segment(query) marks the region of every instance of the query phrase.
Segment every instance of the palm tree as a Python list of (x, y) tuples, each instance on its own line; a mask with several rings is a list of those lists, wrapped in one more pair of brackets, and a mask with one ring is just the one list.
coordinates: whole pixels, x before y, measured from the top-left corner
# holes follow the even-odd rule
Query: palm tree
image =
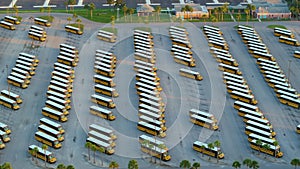
[(69, 165), (65, 168), (68, 169), (74, 169), (76, 168), (72, 165)]
[(56, 169), (66, 169), (65, 165), (63, 164), (59, 164)]
[(130, 8), (129, 11), (131, 18), (131, 23), (132, 21), (132, 14), (134, 13), (134, 9), (132, 8)]
[[(206, 147), (205, 145), (201, 145), (201, 147), (200, 148), (204, 150)], [(204, 155), (204, 153), (202, 153), (202, 158)]]
[(130, 160), (128, 164), (128, 169), (138, 169), (139, 167), (138, 166), (138, 162), (135, 160)]
[(14, 5), (13, 8), (15, 10), (16, 18), (18, 15), (18, 9), (16, 5)]
[(68, 1), (64, 1), (65, 9), (66, 7), (66, 11), (68, 14)]
[[(217, 140), (213, 143), (214, 145), (214, 146), (218, 148), (219, 150), (220, 148), (220, 146), (221, 144), (219, 140)], [(217, 155), (217, 163), (219, 159)]]
[(77, 20), (76, 18), (77, 25), (78, 23), (78, 28), (81, 29), (80, 24), (82, 21), (79, 17)]
[[(99, 151), (101, 153), (105, 153), (105, 149), (102, 147), (97, 147), (97, 151)], [(103, 167), (103, 162), (102, 155), (101, 156), (101, 164)]]
[(227, 13), (228, 12), (228, 8), (229, 4), (227, 3), (226, 3), (221, 7), (222, 13), (222, 21), (224, 21), (224, 13)]
[[(148, 145), (149, 149), (150, 148), (151, 162), (152, 162), (152, 158), (154, 153), (153, 152), (154, 145), (149, 142)], [(155, 162), (156, 164), (156, 160), (155, 158)]]
[(198, 162), (194, 162), (192, 166), (194, 168), (192, 169), (197, 169), (201, 167), (200, 163)]
[(187, 169), (191, 167), (191, 163), (187, 160), (183, 160), (180, 162), (180, 166), (178, 167), (186, 169), (185, 168)]
[(161, 6), (156, 6), (155, 11), (157, 15), (158, 19), (159, 22), (160, 20), (160, 18)]
[(44, 12), (44, 8), (42, 6), (40, 9), (41, 14), (42, 13)]
[(236, 16), (237, 21), (238, 19), (238, 24), (239, 26), (239, 22), (241, 18), (241, 13), (239, 12)]
[(251, 163), (250, 168), (257, 169), (259, 168), (259, 165), (257, 161), (253, 160)]
[[(263, 144), (262, 147), (263, 149), (268, 150), (270, 149), (270, 145), (268, 144)], [(266, 154), (265, 159), (267, 156)]]
[(48, 15), (48, 17), (50, 17), (51, 7), (47, 7)]
[(32, 161), (34, 161), (35, 152), (34, 149), (30, 149), (29, 152), (30, 153), (32, 157)]
[[(213, 149), (214, 147), (213, 143), (210, 143), (207, 145), (210, 150), (209, 151)], [(210, 160), (210, 155), (209, 158)]]
[(84, 7), (85, 10), (86, 8), (86, 15), (88, 15), (89, 8), (89, 4), (85, 4)]
[(256, 143), (259, 147), (259, 155), (260, 153), (260, 149), (262, 145), (262, 141), (259, 139), (255, 141), (257, 142)]
[(250, 166), (252, 161), (250, 160), (252, 159), (247, 158), (243, 161), (243, 165), (246, 165), (248, 169)]
[(13, 169), (10, 163), (9, 162), (5, 162), (2, 166), (0, 166), (1, 169)]
[(249, 9), (251, 14), (253, 20), (253, 13), (256, 9), (256, 6), (251, 4), (247, 4), (247, 9)]
[(68, 17), (67, 20), (70, 24), (70, 21), (72, 21), (72, 18), (70, 17)]
[(93, 16), (93, 11), (96, 7), (94, 3), (90, 3), (89, 6), (90, 13), (91, 19)]
[(88, 158), (90, 161), (90, 148), (91, 148), (93, 144), (89, 142), (87, 142), (86, 141), (85, 146), (88, 150)]
[(36, 164), (38, 164), (37, 158), (38, 152), (39, 151), (37, 147), (34, 147), (34, 150), (33, 148), (36, 160)]
[(119, 166), (119, 165), (116, 161), (112, 161), (111, 163), (110, 161), (109, 168), (113, 169), (117, 169)]
[(115, 0), (107, 0), (107, 3), (111, 5), (112, 6), (115, 2)]
[[(75, 5), (76, 4), (76, 0), (68, 0), (68, 5)], [(74, 7), (70, 7), (73, 11), (74, 13)]]
[(42, 148), (44, 150), (45, 158), (44, 156), (45, 160), (44, 159), (45, 163), (45, 168), (46, 166), (46, 158), (47, 160), (46, 155), (46, 151), (48, 148), (48, 147), (45, 143), (44, 145), (43, 143)]
[[(166, 147), (166, 145), (164, 144), (160, 144), (156, 146), (161, 149), (165, 149)], [(160, 164), (162, 160), (162, 153), (160, 156)]]
[(248, 25), (249, 16), (250, 10), (246, 8), (245, 10), (244, 8), (244, 11), (246, 15), (247, 25)]
[[(273, 143), (276, 148), (279, 144), (277, 140), (275, 141), (273, 142), (275, 143)], [(277, 157), (276, 150), (274, 155), (276, 156), (274, 157)]]
[(127, 15), (126, 17), (127, 12), (129, 9), (126, 5), (126, 4), (122, 7), (123, 13), (124, 11), (124, 15), (125, 21), (127, 19)]
[(296, 169), (297, 166), (300, 166), (300, 159), (294, 158), (296, 159), (292, 159), (290, 163), (291, 165), (295, 166), (295, 169)]
[(241, 168), (241, 165), (239, 161), (234, 161), (232, 165), (232, 167), (238, 169), (236, 168)]
[(111, 24), (113, 29), (114, 29), (115, 21), (115, 16), (113, 14), (111, 17)]
[(91, 149), (94, 153), (93, 152), (94, 156), (94, 160), (93, 163), (95, 163), (95, 157), (97, 148), (94, 144), (93, 146), (92, 144)]

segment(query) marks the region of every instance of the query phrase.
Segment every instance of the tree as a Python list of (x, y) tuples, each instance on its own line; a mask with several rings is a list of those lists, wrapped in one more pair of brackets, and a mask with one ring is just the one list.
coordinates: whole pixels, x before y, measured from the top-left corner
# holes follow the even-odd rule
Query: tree
[[(209, 151), (213, 149), (214, 147), (213, 143), (210, 143), (207, 145), (210, 150)], [(210, 160), (210, 155), (209, 158)]]
[[(102, 147), (98, 147), (97, 150), (98, 151), (101, 153), (104, 153), (105, 151), (106, 150)], [(101, 164), (103, 167), (103, 162), (102, 155), (101, 156)]]
[(159, 22), (160, 20), (160, 18), (161, 6), (156, 6), (155, 11), (157, 15), (158, 19)]
[(69, 165), (65, 168), (68, 169), (74, 169), (76, 168), (72, 165)]
[[(68, 5), (76, 5), (76, 0), (68, 0)], [(74, 8), (75, 7), (71, 7), (69, 8), (73, 10), (74, 13)]]
[(112, 161), (111, 163), (110, 161), (109, 168), (113, 169), (117, 169), (119, 166), (119, 165), (116, 161)]
[(132, 14), (134, 13), (134, 9), (132, 8), (130, 8), (129, 11), (131, 18), (131, 23), (132, 21)]
[(64, 1), (65, 9), (66, 7), (66, 11), (68, 14), (68, 1)]
[(13, 169), (10, 163), (9, 162), (5, 162), (2, 166), (0, 166), (1, 169)]
[[(263, 144), (262, 147), (263, 149), (268, 150), (270, 149), (270, 145), (268, 144)], [(266, 156), (265, 157), (266, 159)]]
[(182, 160), (180, 163), (180, 168), (184, 168), (185, 169), (186, 168), (187, 169), (191, 167), (191, 165), (189, 161), (187, 160)]
[(256, 143), (259, 147), (259, 152), (260, 154), (260, 149), (262, 145), (262, 141), (259, 139), (255, 141), (257, 142)]
[(241, 18), (241, 13), (239, 12), (236, 16), (237, 21), (238, 19), (238, 25)]
[(122, 7), (123, 13), (124, 11), (124, 15), (125, 21), (127, 19), (127, 15), (126, 17), (127, 12), (129, 9), (126, 5), (126, 4)]
[(29, 152), (30, 153), (32, 157), (32, 161), (34, 161), (35, 152), (34, 149), (30, 149)]
[(89, 6), (90, 13), (91, 19), (93, 16), (93, 9), (94, 11), (96, 7), (94, 3), (90, 3)]
[(63, 164), (59, 164), (56, 169), (66, 169), (65, 165)]
[(93, 163), (95, 163), (95, 157), (97, 148), (94, 144), (93, 146), (92, 144), (91, 149), (94, 153), (92, 154), (94, 154), (93, 157), (94, 155), (94, 159)]
[(253, 160), (250, 165), (250, 168), (257, 169), (259, 168), (259, 165), (257, 161)]
[(88, 15), (89, 8), (89, 4), (85, 4), (84, 7), (85, 10), (86, 8), (86, 15)]
[[(219, 150), (220, 148), (220, 146), (221, 144), (219, 140), (217, 140), (213, 143), (214, 145), (214, 146), (218, 148)], [(219, 158), (217, 155), (217, 163), (219, 159)]]
[(113, 29), (114, 29), (115, 21), (115, 16), (113, 14), (111, 17), (111, 24)]
[[(277, 140), (275, 141), (273, 142), (275, 143), (273, 143), (276, 148), (279, 144)], [(276, 150), (274, 155), (276, 156), (274, 157), (277, 157)]]
[(253, 13), (256, 9), (256, 6), (252, 4), (247, 4), (247, 9), (249, 9), (251, 14), (253, 20)]
[(48, 17), (50, 17), (51, 7), (49, 7), (51, 6), (47, 7), (48, 15)]
[(239, 161), (234, 161), (232, 165), (232, 167), (238, 169), (236, 168), (241, 168), (241, 165)]
[(247, 24), (248, 26), (248, 22), (250, 15), (249, 17), (250, 10), (246, 8), (244, 11), (246, 15)]
[(199, 166), (201, 166), (199, 162), (194, 162), (192, 166), (193, 169), (197, 169), (201, 167)]
[(138, 162), (135, 160), (130, 160), (128, 164), (128, 169), (138, 169), (139, 167), (138, 166)]
[(16, 16), (18, 16), (18, 9), (16, 5), (14, 5), (13, 8), (15, 11)]
[(86, 142), (85, 144), (85, 148), (89, 149), (88, 150), (88, 160), (90, 160), (90, 148), (91, 148), (93, 144), (89, 142)]
[(107, 4), (110, 4), (108, 5), (113, 6), (115, 4), (115, 0), (107, 0)]
[(296, 159), (292, 159), (290, 163), (291, 165), (295, 166), (295, 169), (296, 169), (297, 166), (300, 166), (300, 159), (294, 158)]
[(36, 164), (38, 164), (37, 158), (38, 152), (39, 151), (37, 147), (34, 147), (34, 150), (33, 148), (36, 160)]
[(42, 13), (44, 12), (44, 8), (42, 6), (40, 9), (41, 14)]
[(82, 21), (79, 17), (77, 20), (76, 18), (77, 25), (78, 23), (78, 27), (80, 30), (80, 24)]
[(46, 155), (46, 151), (48, 148), (48, 147), (45, 143), (44, 145), (43, 143), (42, 148), (44, 151), (45, 157), (44, 155), (45, 161), (44, 159), (45, 163), (45, 168), (46, 166), (46, 161), (47, 163), (46, 159), (47, 161)]
[(70, 21), (72, 21), (72, 18), (70, 17), (68, 17), (67, 20), (70, 24)]
[[(148, 145), (149, 149), (150, 148), (151, 162), (152, 162), (153, 152), (154, 145), (149, 142)], [(155, 158), (155, 162), (156, 164), (156, 160)]]
[(247, 166), (247, 168), (249, 168), (251, 164), (252, 160), (251, 162), (251, 159), (247, 158), (243, 161), (243, 165)]
[[(201, 149), (203, 149), (203, 150), (207, 147), (205, 145), (201, 145)], [(202, 153), (202, 158), (204, 155), (204, 153)]]
[(228, 12), (228, 8), (229, 4), (227, 3), (226, 3), (221, 7), (222, 13), (222, 21), (224, 21), (224, 13), (227, 13)]

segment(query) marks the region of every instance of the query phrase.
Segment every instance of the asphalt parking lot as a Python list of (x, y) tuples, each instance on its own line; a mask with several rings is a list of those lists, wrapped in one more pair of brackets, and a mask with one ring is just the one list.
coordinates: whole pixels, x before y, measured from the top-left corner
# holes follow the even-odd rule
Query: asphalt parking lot
[[(238, 23), (214, 23), (223, 31), (223, 35), (230, 47), (230, 52), (239, 63), (239, 67), (258, 101), (258, 105), (270, 121), (275, 129), (279, 143), (284, 154), (283, 158), (278, 159), (253, 152), (244, 133), (244, 123), (233, 107), (233, 101), (227, 93), (222, 78), (222, 72), (218, 70), (218, 64), (209, 52), (209, 48), (203, 32), (198, 28), (204, 23), (184, 24), (188, 31), (197, 66), (192, 69), (200, 72), (204, 79), (198, 82), (179, 76), (178, 70), (185, 66), (175, 63), (170, 53), (171, 41), (168, 35), (168, 26), (181, 24), (177, 23), (145, 24), (115, 24), (118, 29), (118, 42), (114, 44), (101, 41), (96, 38), (96, 32), (99, 28), (112, 26), (92, 22), (82, 19), (85, 29), (83, 36), (69, 34), (63, 30), (67, 16), (60, 14), (54, 14), (55, 20), (51, 27), (46, 29), (48, 37), (45, 43), (33, 42), (27, 36), (27, 31), (33, 22), (26, 13), (23, 17), (23, 22), (17, 26), (16, 32), (0, 28), (0, 72), (0, 89), (7, 89), (6, 77), (14, 65), (19, 53), (24, 52), (37, 55), (40, 61), (35, 74), (28, 89), (22, 89), (11, 86), (11, 91), (20, 94), (24, 101), (20, 110), (14, 111), (0, 106), (0, 121), (10, 125), (12, 130), (11, 142), (6, 144), (6, 148), (0, 151), (0, 163), (10, 161), (14, 168), (31, 168), (35, 166), (27, 151), (28, 145), (33, 144), (42, 145), (34, 139), (39, 119), (43, 117), (41, 111), (46, 99), (46, 93), (54, 63), (59, 52), (59, 43), (68, 43), (79, 48), (80, 52), (80, 59), (79, 64), (75, 69), (74, 91), (72, 97), (72, 108), (68, 117), (68, 122), (62, 124), (66, 132), (62, 148), (57, 150), (49, 148), (54, 153), (58, 160), (54, 167), (59, 163), (72, 164), (77, 168), (100, 168), (100, 155), (104, 160), (106, 168), (111, 160), (118, 161), (120, 168), (126, 168), (129, 160), (134, 157), (138, 162), (141, 168), (173, 168), (179, 165), (181, 160), (186, 159), (192, 162), (197, 161), (201, 162), (201, 168), (231, 168), (232, 162), (236, 160), (241, 161), (246, 158), (250, 158), (259, 162), (261, 168), (292, 168), (289, 163), (294, 158), (299, 157), (300, 145), (300, 135), (296, 134), (295, 129), (300, 120), (299, 110), (281, 104), (273, 91), (264, 80), (254, 59), (248, 52), (237, 31), (232, 27)], [(161, 84), (163, 88), (163, 98), (166, 105), (166, 114), (167, 136), (164, 140), (169, 150), (172, 160), (161, 165), (153, 165), (147, 155), (139, 150), (138, 136), (144, 133), (136, 129), (138, 98), (136, 94), (133, 65), (134, 61), (133, 30), (137, 27), (150, 27), (154, 36), (154, 45), (157, 58), (158, 75), (161, 79)], [(93, 105), (89, 97), (93, 93), (94, 57), (96, 49), (111, 51), (117, 56), (118, 63), (114, 80), (117, 84), (116, 89), (121, 96), (114, 98), (117, 107), (112, 111), (118, 118), (114, 121), (110, 122), (94, 116), (89, 113), (89, 106)], [(300, 37), (299, 22), (267, 22), (253, 24), (255, 28), (285, 73), (290, 75), (289, 79), (295, 90), (300, 91), (300, 79), (298, 75), (300, 62), (291, 55), (298, 48), (279, 43), (277, 38), (273, 34), (271, 29), (265, 28), (269, 24), (281, 24), (292, 30), (299, 41)], [(97, 163), (87, 162), (87, 150), (84, 146), (87, 135), (88, 125), (93, 123), (101, 124), (114, 130), (118, 136), (116, 152), (113, 156), (96, 153)], [(192, 124), (189, 120), (188, 111), (192, 108), (208, 111), (216, 116), (219, 122), (219, 131), (212, 131)], [(197, 140), (208, 142), (220, 140), (222, 150), (225, 154), (225, 159), (218, 162), (214, 159), (208, 160), (208, 156), (203, 156), (192, 149), (192, 143)], [(44, 163), (39, 161), (40, 166)]]

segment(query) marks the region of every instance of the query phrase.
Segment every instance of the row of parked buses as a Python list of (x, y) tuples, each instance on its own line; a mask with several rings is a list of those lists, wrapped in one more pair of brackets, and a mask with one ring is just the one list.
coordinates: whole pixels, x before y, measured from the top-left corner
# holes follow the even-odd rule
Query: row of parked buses
[(95, 83), (94, 88), (94, 92), (98, 94), (93, 94), (91, 97), (92, 102), (96, 103), (99, 105), (103, 106), (103, 107), (94, 106), (90, 106), (90, 113), (110, 121), (115, 120), (116, 118), (113, 114), (111, 110), (106, 110), (108, 109), (102, 108), (105, 107), (111, 109), (115, 108), (115, 104), (111, 98), (112, 97), (118, 97), (119, 95), (115, 88), (113, 88), (117, 85), (113, 82), (113, 78), (115, 75), (115, 71), (117, 60), (116, 56), (113, 53), (102, 50), (96, 50), (94, 66), (94, 70), (96, 74), (95, 74), (93, 78)]
[[(283, 156), (283, 154), (280, 150), (280, 147), (277, 140), (275, 138), (276, 134), (271, 124), (258, 107), (250, 103), (243, 102), (239, 101), (235, 101), (234, 108), (238, 110), (238, 114), (243, 117), (243, 120), (246, 124), (245, 132), (248, 136), (248, 140), (250, 143), (250, 147), (255, 150), (260, 151), (278, 158)], [(239, 25), (238, 28), (238, 33), (242, 36), (244, 43), (248, 44), (248, 51), (252, 50), (252, 55), (258, 60), (265, 60), (268, 62), (274, 62), (275, 58), (269, 54), (267, 47), (262, 43), (261, 39), (253, 28), (245, 26)], [(255, 55), (257, 51), (257, 47), (260, 51), (259, 55)], [(246, 85), (249, 91), (251, 92), (246, 82), (242, 85)]]
[[(153, 35), (149, 32), (136, 29), (134, 32), (134, 39), (135, 55), (134, 53), (135, 60), (134, 69), (136, 72), (136, 82), (135, 86), (139, 97), (139, 103), (138, 112), (139, 120), (137, 126), (138, 130), (145, 132), (154, 136), (162, 137), (166, 137), (166, 133), (167, 128), (165, 125), (164, 113), (165, 109), (165, 105), (160, 95), (162, 88), (160, 84), (160, 79), (157, 75), (157, 67), (155, 66), (156, 60), (156, 56), (153, 47), (154, 46), (153, 39)], [(151, 137), (145, 135), (141, 135), (139, 139), (141, 146), (141, 151), (156, 157), (165, 161), (169, 161), (171, 158), (165, 145), (160, 141), (156, 141)]]
[(117, 37), (114, 33), (103, 30), (98, 30), (98, 31), (97, 35), (98, 39), (109, 42), (113, 43), (116, 42)]
[(214, 115), (207, 112), (204, 112), (200, 110), (195, 109), (191, 109), (189, 112), (190, 117), (190, 121), (195, 124), (199, 125), (212, 130), (217, 130), (218, 128), (217, 124), (217, 120), (214, 116)]
[(94, 145), (98, 148), (101, 148), (105, 151), (102, 151), (106, 154), (111, 155), (115, 153), (114, 147), (116, 146), (115, 140), (117, 139), (117, 136), (115, 135), (113, 130), (112, 130), (96, 124), (90, 124), (89, 127), (88, 137), (86, 140), (86, 142), (88, 142)]
[(40, 18), (34, 18), (34, 23), (42, 26), (50, 27), (51, 25), (51, 24), (48, 20)]
[(171, 157), (168, 152), (168, 149), (164, 142), (156, 138), (151, 137), (146, 135), (140, 135), (139, 138), (139, 142), (141, 145), (141, 150), (146, 153), (151, 154), (151, 156), (153, 156), (164, 161), (168, 161), (172, 158)]
[(191, 43), (189, 42), (188, 33), (185, 28), (175, 27), (177, 26), (171, 26), (169, 29), (169, 34), (172, 41), (172, 44), (171, 53), (174, 57), (174, 61), (177, 63), (185, 65), (190, 67), (194, 67), (196, 66), (195, 59), (193, 58), (191, 49), (192, 47)]
[(288, 29), (278, 28), (280, 27), (275, 27), (274, 30), (274, 34), (275, 36), (279, 36), (279, 42), (285, 43), (291, 45), (296, 46), (300, 46), (300, 43), (296, 40), (294, 35), (292, 31)]
[(11, 130), (9, 129), (8, 125), (1, 122), (0, 123), (0, 149), (4, 149), (5, 148), (5, 144), (3, 143), (6, 143), (10, 141), (10, 139), (8, 135), (11, 134)]
[(248, 45), (248, 51), (257, 59), (256, 61), (265, 79), (269, 86), (273, 88), (276, 93), (276, 95), (281, 103), (297, 108), (299, 108), (300, 104), (300, 101), (298, 92), (293, 88), (289, 82), (289, 81), (276, 61), (276, 59), (271, 55), (267, 49), (266, 45), (263, 43), (260, 37), (253, 28), (246, 28), (252, 30), (252, 33), (249, 33), (249, 31), (242, 31), (241, 35), (244, 41), (246, 36), (252, 36), (244, 42), (247, 44), (251, 44), (254, 40), (256, 42), (256, 46), (260, 46), (265, 48), (264, 49), (257, 47)]
[(79, 35), (82, 35), (83, 34), (83, 30), (82, 32), (81, 28), (69, 25), (66, 25), (65, 27), (65, 31), (68, 32)]
[(21, 23), (19, 19), (17, 17), (11, 16), (6, 16), (3, 18), (4, 19), (0, 21), (0, 26), (7, 29), (11, 30), (15, 30), (16, 29), (15, 25), (17, 25)]
[[(237, 68), (236, 71), (228, 71), (227, 69), (223, 69), (223, 78), (226, 85), (227, 90), (231, 97), (236, 100), (234, 104), (234, 108), (238, 110), (238, 114), (243, 117), (243, 121), (246, 123), (245, 132), (248, 136), (248, 140), (250, 143), (250, 147), (254, 149), (271, 155), (276, 157), (280, 157), (283, 155), (280, 151), (280, 146), (278, 146), (278, 143), (275, 138), (276, 133), (274, 131), (272, 126), (257, 106), (254, 105), (257, 103), (252, 92), (247, 84), (246, 80), (243, 78), (242, 73)], [(223, 55), (233, 59), (229, 51), (223, 49), (211, 48), (212, 52), (215, 57), (218, 55)], [(249, 29), (242, 27), (244, 26), (239, 26), (238, 29), (240, 34), (244, 33), (241, 29)], [(223, 64), (232, 66), (232, 63), (228, 62), (229, 63), (221, 63)], [(218, 33), (218, 36), (222, 38), (221, 33)], [(215, 29), (220, 32), (219, 28), (211, 28)], [(233, 62), (237, 62), (234, 59)], [(265, 144), (267, 146), (261, 146)], [(262, 144), (259, 143), (261, 140)]]
[(34, 40), (35, 40), (43, 42), (46, 40), (47, 34), (45, 30), (44, 29), (44, 28), (38, 26), (32, 25), (29, 30), (28, 33), (28, 37)]
[[(54, 70), (52, 71), (50, 83), (48, 87), (47, 96), (47, 100), (45, 101), (45, 105), (42, 109), (42, 114), (49, 118), (44, 118), (40, 119), (40, 123), (38, 127), (38, 131), (35, 134), (35, 139), (41, 143), (56, 149), (62, 148), (62, 143), (64, 140), (64, 135), (65, 131), (60, 124), (49, 119), (52, 119), (61, 122), (66, 122), (67, 120), (68, 111), (71, 107), (70, 105), (71, 101), (70, 99), (72, 91), (72, 83), (75, 76), (73, 67), (63, 63), (59, 62), (57, 57), (57, 61), (54, 65)], [(30, 145), (28, 148), (29, 153), (33, 156), (37, 156), (37, 157), (50, 163), (55, 163), (56, 159), (51, 151), (42, 151), (41, 152), (42, 148), (35, 145)], [(59, 56), (64, 54), (66, 58), (75, 60), (76, 57), (78, 62), (78, 50), (73, 46), (65, 44), (60, 44), (60, 51)], [(68, 53), (64, 49), (72, 51)]]
[[(51, 120), (46, 118), (41, 118), (39, 122), (38, 131), (35, 135), (36, 138), (38, 139), (42, 139), (48, 142), (47, 145), (54, 145), (55, 143), (60, 141), (60, 142), (64, 140), (64, 134), (65, 132), (63, 128), (62, 129), (62, 125)], [(47, 150), (43, 150), (42, 148), (38, 146), (33, 144), (28, 147), (28, 152), (33, 156), (41, 159), (49, 163), (54, 163), (56, 162), (56, 158), (53, 153)]]

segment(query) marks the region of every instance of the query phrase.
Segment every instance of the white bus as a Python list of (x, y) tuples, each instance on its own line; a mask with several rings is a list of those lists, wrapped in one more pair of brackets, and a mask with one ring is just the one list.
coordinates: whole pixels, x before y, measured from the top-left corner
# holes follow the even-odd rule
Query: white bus
[(8, 76), (7, 78), (7, 82), (8, 84), (12, 84), (13, 85), (24, 89), (28, 87), (28, 86), (24, 80), (17, 78), (13, 76)]
[(67, 101), (63, 99), (58, 98), (54, 96), (49, 96), (48, 95), (47, 100), (49, 100), (60, 105), (65, 107), (67, 110), (71, 109), (71, 107), (70, 102)]
[(276, 85), (275, 84), (274, 89), (276, 93), (278, 90), (281, 90), (292, 94), (299, 95), (298, 93), (294, 88), (282, 86), (280, 85)]
[(162, 128), (156, 126), (143, 121), (139, 121), (137, 127), (140, 130), (145, 132), (149, 134), (151, 134), (155, 136), (158, 136), (162, 138), (166, 137), (166, 133), (162, 130)]
[(56, 110), (64, 114), (64, 115), (68, 115), (70, 113), (66, 110), (68, 109), (64, 106), (50, 100), (46, 100), (45, 105), (47, 106), (45, 107), (52, 108), (50, 109)]
[(89, 142), (98, 147), (104, 148), (105, 152), (105, 153), (110, 155), (114, 154), (114, 150), (110, 145), (110, 144), (104, 142), (92, 137), (88, 137), (86, 140), (86, 142)]
[(33, 55), (21, 52), (20, 54), (19, 52), (19, 56), (24, 57), (29, 59), (33, 59), (38, 65), (39, 61), (35, 55)]
[(142, 93), (138, 96), (141, 98), (145, 98), (151, 101), (161, 104), (163, 107), (164, 105), (163, 101), (161, 97), (156, 97), (152, 95), (150, 95), (146, 93)]
[(115, 108), (116, 105), (115, 104), (112, 99), (105, 97), (94, 94), (92, 95), (91, 96), (91, 100), (92, 102), (97, 104), (100, 105), (107, 107), (112, 109)]
[(75, 51), (77, 55), (79, 53), (78, 49), (76, 47), (66, 44), (60, 44), (60, 48), (67, 48), (67, 49)]
[(23, 70), (16, 67), (13, 67), (12, 69), (12, 73), (13, 72), (23, 75), (21, 76), (25, 76), (27, 79), (31, 79), (31, 74), (30, 76), (29, 72)]
[(258, 107), (251, 104), (246, 103), (241, 101), (235, 101), (234, 104), (234, 108), (238, 110), (241, 108), (245, 108), (256, 112), (260, 111)]
[(179, 74), (182, 76), (186, 77), (200, 81), (204, 78), (199, 74), (201, 73), (190, 70), (182, 68), (179, 70)]
[(67, 91), (69, 90), (65, 89), (52, 85), (49, 85), (48, 88), (49, 91), (52, 91), (60, 93), (66, 95), (67, 97), (71, 97), (71, 94)]
[(145, 104), (139, 104), (139, 110), (142, 109), (148, 110), (149, 111), (153, 113), (159, 114), (160, 115), (164, 113), (159, 109), (153, 107)]
[(136, 64), (134, 65), (134, 69), (137, 73), (139, 70), (143, 70), (147, 72), (155, 73), (156, 74), (157, 69), (154, 67), (151, 68), (149, 67), (138, 64)]
[(114, 133), (114, 131), (107, 128), (103, 127), (99, 125), (94, 124), (90, 124), (92, 125), (89, 125), (89, 130), (93, 130), (97, 132), (105, 135), (113, 139), (113, 140), (117, 139), (117, 137)]
[(153, 107), (160, 110), (162, 112), (166, 111), (165, 110), (164, 106), (159, 103), (158, 103), (154, 101), (152, 101), (146, 98), (140, 98), (139, 100), (139, 104), (145, 104), (149, 106)]
[(1, 93), (1, 95), (6, 97), (15, 101), (19, 104), (23, 103), (22, 102), (22, 100), (20, 96), (21, 95), (19, 95), (7, 90), (2, 90)]
[(139, 109), (138, 114), (138, 116), (146, 116), (150, 118), (158, 120), (164, 123), (165, 123), (165, 121), (164, 117), (165, 117), (163, 113), (154, 113), (148, 110), (144, 109)]
[(154, 64), (156, 59), (153, 57), (142, 53), (136, 52), (135, 51), (134, 56), (136, 60), (140, 60), (146, 62)]
[(140, 95), (143, 93), (145, 93), (152, 96), (156, 97), (160, 97), (160, 93), (157, 91), (152, 91), (148, 89), (142, 87), (138, 87), (140, 88), (137, 88), (137, 94)]
[(29, 85), (30, 83), (30, 79), (29, 79), (25, 76), (20, 74), (20, 73), (15, 72), (11, 72), (9, 75), (22, 80), (26, 83), (25, 84)]
[(116, 145), (113, 139), (112, 138), (105, 135), (97, 132), (93, 130), (92, 130), (88, 132), (88, 136), (104, 142), (108, 144), (112, 147), (115, 147)]
[(144, 79), (154, 82), (159, 82), (156, 78), (143, 74), (138, 73), (137, 72), (136, 77), (137, 82), (138, 80), (143, 78)]
[(116, 119), (116, 118), (112, 113), (112, 111), (96, 106), (90, 106), (90, 113), (105, 119), (112, 121)]
[(162, 91), (162, 87), (160, 86), (160, 82), (157, 82), (149, 80), (142, 78), (141, 78), (137, 81), (140, 82), (141, 82), (148, 85), (156, 87), (158, 91)]
[(119, 95), (116, 90), (116, 89), (109, 87), (99, 84), (96, 84), (94, 87), (95, 92), (109, 96), (116, 97), (120, 96)]
[(17, 68), (27, 72), (31, 75), (33, 75), (31, 76), (35, 75), (35, 71), (31, 69), (31, 68), (20, 64), (16, 64), (14, 68)]
[(55, 70), (53, 71), (52, 72), (52, 76), (56, 76), (67, 80), (71, 82), (73, 82), (73, 81), (72, 77), (68, 74), (59, 72)]
[(150, 124), (160, 128), (164, 131), (168, 130), (167, 129), (167, 128), (163, 122), (149, 117), (147, 116), (142, 115), (140, 116), (139, 117), (139, 121), (142, 121)]
[(110, 87), (113, 87), (117, 85), (114, 83), (112, 78), (110, 78), (103, 76), (99, 75), (95, 74), (97, 75), (94, 75), (94, 82), (100, 84)]
[(58, 98), (64, 100), (69, 103), (71, 102), (70, 98), (68, 96), (54, 91), (48, 90), (46, 94), (48, 95), (46, 96), (53, 96)]
[(238, 109), (238, 112), (239, 116), (245, 117), (244, 116), (249, 114), (250, 115), (258, 118), (265, 119), (266, 119), (262, 112), (258, 111), (257, 113), (257, 111), (253, 111), (246, 108), (245, 108), (241, 107), (243, 108)]
[(66, 133), (65, 132), (63, 128), (62, 129), (62, 125), (55, 122), (46, 118), (41, 118), (40, 120), (40, 124), (46, 125), (47, 126), (58, 131), (62, 134)]

